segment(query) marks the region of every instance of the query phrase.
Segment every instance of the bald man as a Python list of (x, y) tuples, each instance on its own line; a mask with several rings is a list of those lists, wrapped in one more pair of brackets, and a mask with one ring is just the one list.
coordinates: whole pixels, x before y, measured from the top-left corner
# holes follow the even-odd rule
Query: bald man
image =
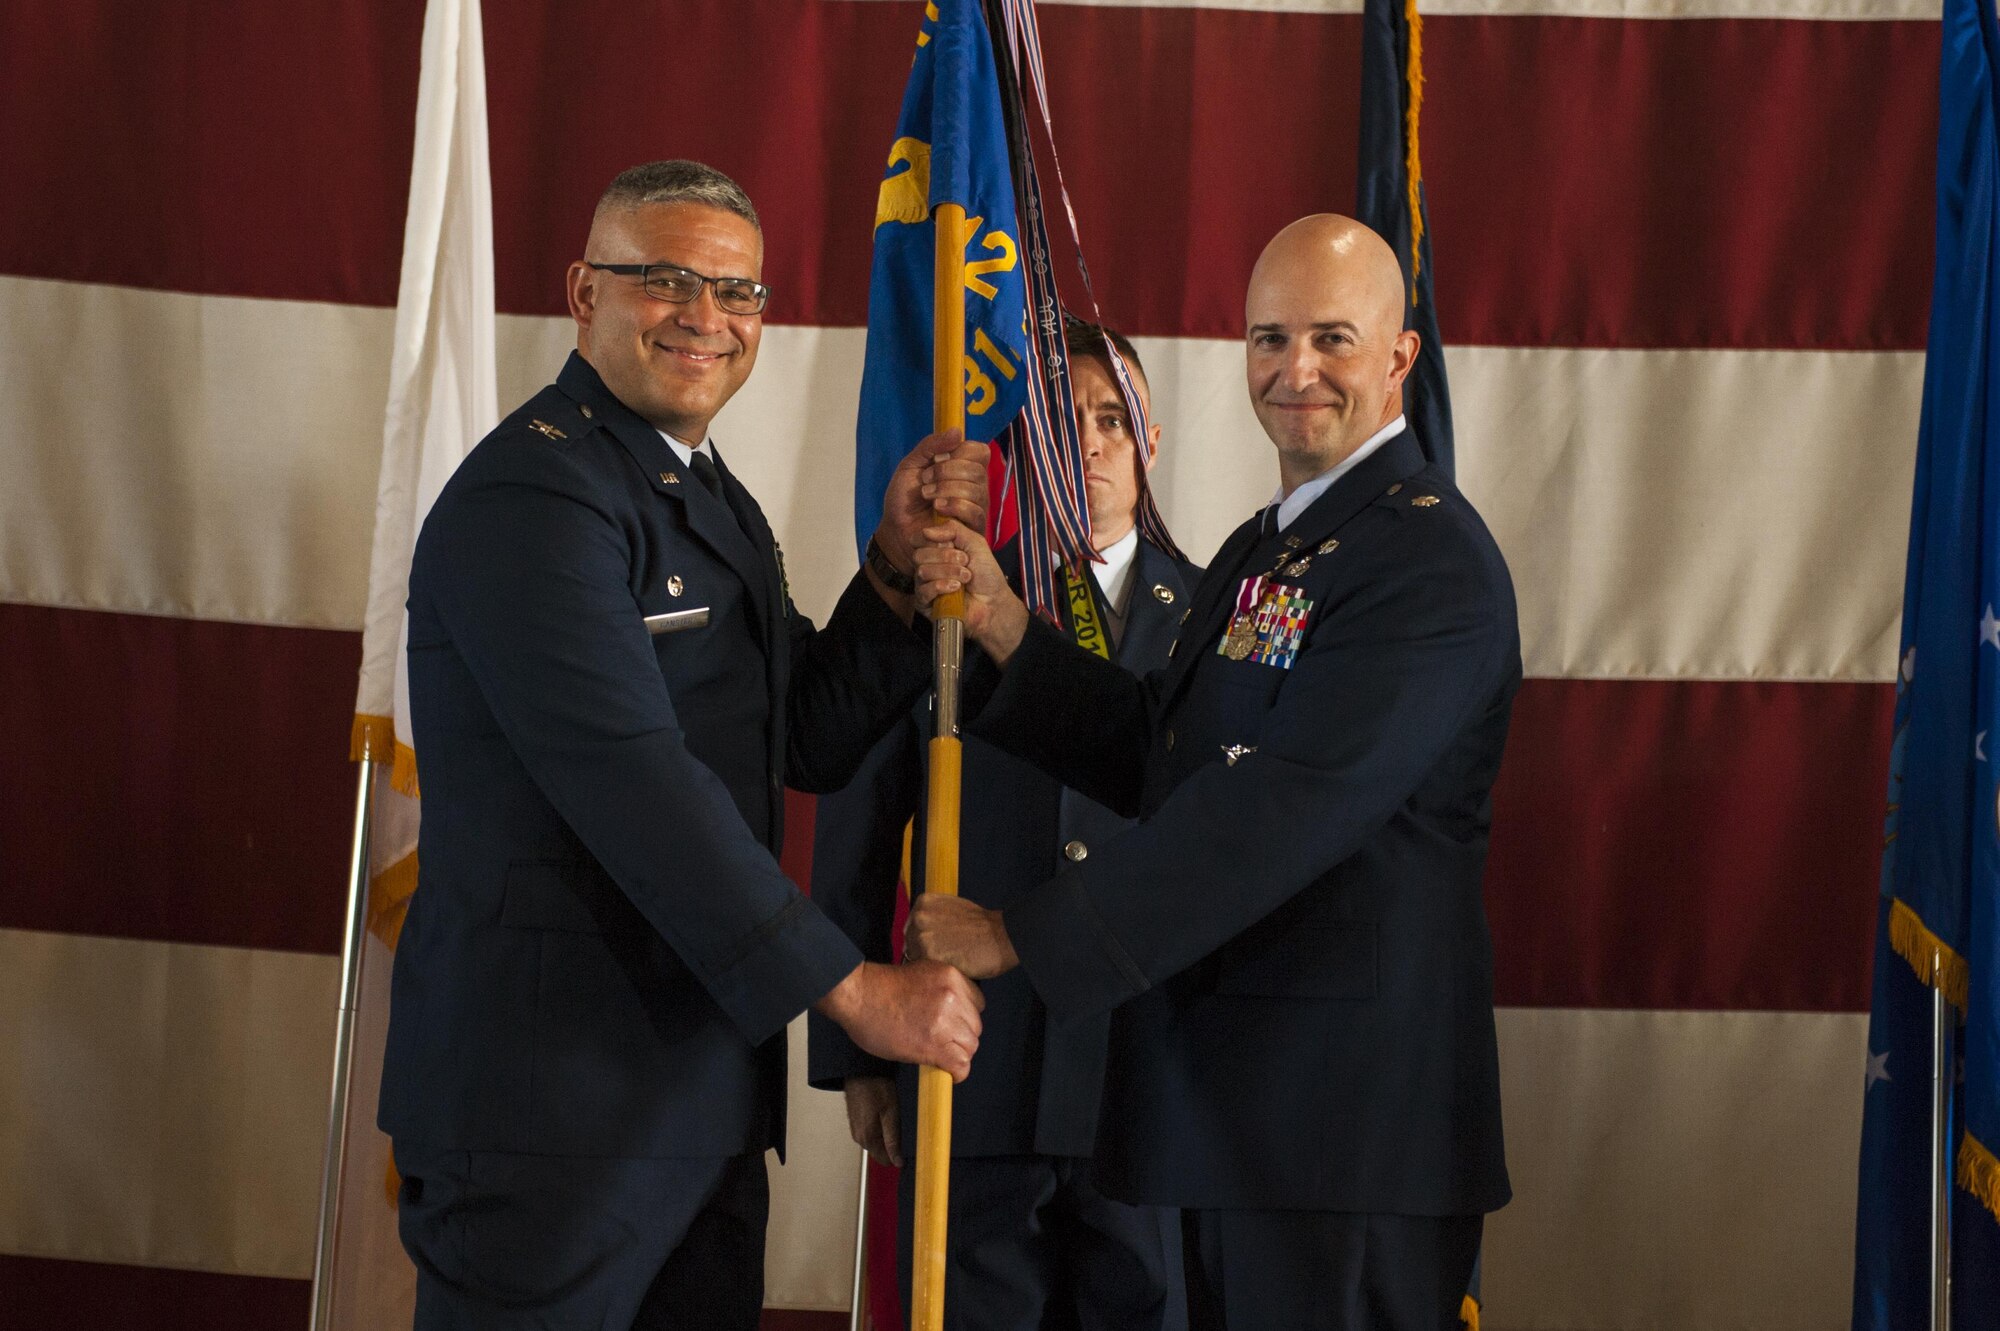
[[(784, 1145), (787, 1024), (811, 1006), (875, 1056), (936, 1064), (963, 1078), (980, 1032), (979, 993), (947, 966), (872, 964), (780, 871), (784, 787), (837, 790), (930, 681), (928, 635), (910, 631), (915, 603), (873, 570), (857, 571), (823, 629), (794, 609), (777, 545), (757, 503), (723, 463), (709, 425), (751, 374), (761, 337), (763, 240), (754, 207), (729, 177), (696, 162), (636, 166), (610, 182), (567, 282), (578, 347), (557, 378), (481, 440), (443, 489), (421, 530), (409, 581), (409, 689), (424, 792), (419, 883), (397, 953), (379, 1120), (395, 1141), (401, 1235), (418, 1271), (419, 1331), (754, 1329), (760, 1320), (767, 1191), (764, 1151)], [(907, 578), (915, 540), (932, 507), (984, 523), (984, 448), (926, 441), (896, 470), (872, 555)]]
[(1021, 967), (1056, 1023), (1116, 1008), (1096, 1181), (1113, 1198), (1185, 1208), (1192, 1326), (1237, 1330), (1434, 1331), (1455, 1326), (1486, 1213), (1509, 1199), (1502, 1147), (1489, 937), (1480, 894), (1494, 783), (1521, 668), (1508, 570), (1480, 518), (1447, 477), (1430, 465), (1402, 417), (1401, 390), (1419, 343), (1403, 326), (1404, 279), (1388, 245), (1351, 219), (1315, 215), (1283, 229), (1258, 260), (1246, 302), (1246, 376), (1254, 410), (1278, 453), (1278, 495), (1225, 542), (1196, 590), (1167, 668), (1135, 682), (1029, 617), (976, 536), (958, 526), (932, 529), (941, 544), (919, 554), (920, 599), (967, 586), (969, 632), (1003, 673), (972, 729), (1142, 824), (995, 911), (964, 900), (920, 897), (910, 923), (910, 951), (988, 978)]

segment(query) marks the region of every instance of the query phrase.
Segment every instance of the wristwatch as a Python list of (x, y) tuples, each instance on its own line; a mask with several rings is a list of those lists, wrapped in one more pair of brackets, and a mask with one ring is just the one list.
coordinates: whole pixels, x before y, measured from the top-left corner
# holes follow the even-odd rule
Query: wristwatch
[(872, 535), (865, 549), (865, 563), (890, 590), (903, 595), (915, 594), (916, 585), (913, 576), (897, 568), (881, 548), (877, 540)]

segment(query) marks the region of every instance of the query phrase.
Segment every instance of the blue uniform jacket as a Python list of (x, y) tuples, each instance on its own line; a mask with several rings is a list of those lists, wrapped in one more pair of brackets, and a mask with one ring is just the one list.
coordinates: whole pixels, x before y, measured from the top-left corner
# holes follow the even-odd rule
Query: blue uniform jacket
[[(1207, 1208), (1247, 1207), (1441, 1215), (1492, 1211), (1510, 1196), (1503, 1156), (1489, 938), (1481, 894), (1494, 780), (1521, 671), (1512, 584), (1499, 551), (1477, 514), (1406, 431), (1341, 478), (1280, 536), (1251, 521), (1229, 538), (1200, 583), (1168, 666), (1141, 683), (1035, 626), (972, 728), (1116, 809), (1143, 817), (1141, 825), (1013, 901), (1003, 916), (1027, 975), (1056, 1022), (1083, 1020), (1117, 1006), (1095, 1171), (1106, 1193), (1127, 1200)], [(1227, 655), (1224, 637), (1242, 580), (1267, 573), (1309, 602), (1291, 665)]]
[[(423, 794), (419, 884), (397, 952), (379, 1122), (393, 1137), (456, 1149), (635, 1157), (730, 1155), (783, 1144), (786, 1024), (860, 962), (860, 953), (779, 871), (783, 782), (807, 790), (837, 789), (929, 681), (928, 649), (858, 574), (820, 632), (791, 606), (775, 544), (754, 499), (725, 471), (726, 504), (706, 491), (649, 424), (615, 400), (588, 363), (573, 355), (557, 380), (503, 422), (469, 454), (438, 497), (418, 540), (410, 579), (408, 677)], [(649, 637), (643, 616), (703, 607), (705, 626)]]
[[(1108, 1013), (1053, 1027), (1023, 972), (982, 983), (987, 1005), (972, 1075), (954, 1094), (953, 1153), (964, 1157), (1027, 1154), (1088, 1156), (1093, 1148), (1103, 1076)], [(924, 815), (931, 716), (927, 698), (878, 744), (847, 789), (819, 801), (812, 876), (813, 899), (872, 960), (888, 961), (904, 826), (915, 817), (911, 873), (918, 888), (924, 881)], [(1088, 855), (1131, 822), (988, 743), (965, 741), (960, 893), (991, 908), (1004, 907), (1074, 854)], [(1198, 570), (1141, 540), (1135, 553), (1126, 624), (1113, 658), (1126, 670), (1140, 673), (1163, 663)], [(814, 1085), (837, 1090), (849, 1075), (900, 1075), (906, 1132), (915, 1128), (915, 1070), (877, 1060), (854, 1045), (839, 1027), (812, 1015), (809, 1075)]]

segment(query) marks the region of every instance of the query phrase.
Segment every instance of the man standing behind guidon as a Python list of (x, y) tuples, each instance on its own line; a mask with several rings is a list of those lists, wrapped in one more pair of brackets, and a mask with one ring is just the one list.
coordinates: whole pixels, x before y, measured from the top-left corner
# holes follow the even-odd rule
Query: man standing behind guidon
[(1498, 548), (1473, 507), (1425, 456), (1402, 416), (1401, 387), (1419, 349), (1394, 251), (1351, 219), (1315, 215), (1284, 228), (1258, 259), (1247, 295), (1246, 375), (1253, 408), (1277, 452), (1280, 494), (1225, 542), (1196, 589), (1169, 666), (1139, 683), (1030, 620), (976, 534), (946, 526), (920, 556), (921, 598), (970, 583), (966, 628), (1004, 673), (971, 729), (1143, 823), (995, 911), (963, 899), (923, 896), (913, 905), (909, 950), (986, 978), (1021, 968), (1056, 1023), (1115, 1008), (1097, 1181), (1109, 1196), (1184, 1207), (1192, 1324), (1201, 1331), (1455, 1331), (1486, 1213), (1510, 1197), (1502, 1147), (1490, 945), (1481, 893), (1494, 783), (1521, 670), (1512, 584)]
[[(1185, 1325), (1178, 1212), (1109, 1200), (1090, 1181), (1109, 1020), (1103, 1013), (1061, 1025), (1052, 1022), (1024, 973), (989, 980), (978, 1074), (954, 1094), (945, 1305), (946, 1331), (1022, 1331), (1078, 1326), (1097, 1331), (1180, 1331)], [(1157, 455), (1161, 426), (1154, 424), (1145, 465), (1106, 354), (1106, 335), (1116, 343), (1150, 412), (1149, 390), (1136, 352), (1119, 333), (1072, 320), (1066, 336), (1094, 542), (1104, 562), (1089, 566), (1065, 611), (1064, 632), (1080, 643), (1101, 643), (1110, 660), (1137, 674), (1162, 665), (1199, 570), (1143, 538), (1135, 522), (1146, 468)], [(874, 960), (888, 960), (905, 824), (914, 820), (910, 882), (924, 882), (927, 709), (921, 705), (879, 744), (849, 788), (819, 802), (813, 867), (813, 899)], [(1065, 862), (1080, 862), (1131, 824), (992, 744), (966, 739), (959, 891), (985, 907), (1000, 908)], [(811, 1077), (814, 1085), (842, 1089), (856, 1141), (898, 1164), (914, 1145), (916, 1073), (863, 1052), (829, 1021), (812, 1020)], [(915, 1170), (904, 1170), (900, 1241), (904, 1288), (908, 1287)], [(1013, 546), (999, 559), (1018, 576)]]
[[(394, 1138), (402, 1237), (418, 1269), (417, 1328), (755, 1328), (760, 1314), (767, 1189), (763, 1151), (784, 1141), (786, 1023), (812, 1006), (878, 1056), (937, 1064), (963, 1078), (980, 1032), (978, 991), (946, 965), (872, 965), (779, 871), (784, 787), (837, 789), (930, 679), (927, 636), (911, 630), (912, 598), (860, 571), (820, 631), (792, 607), (781, 557), (757, 503), (723, 464), (707, 428), (753, 368), (766, 300), (760, 224), (747, 196), (727, 176), (694, 162), (657, 162), (621, 173), (603, 194), (567, 287), (579, 345), (559, 376), (478, 444), (444, 488), (420, 534), (410, 579), (409, 682), (424, 792), (420, 882), (397, 953), (379, 1123)], [(916, 534), (932, 508), (978, 527), (984, 522), (985, 448), (930, 439), (900, 464), (887, 491), (877, 559), (907, 573)]]

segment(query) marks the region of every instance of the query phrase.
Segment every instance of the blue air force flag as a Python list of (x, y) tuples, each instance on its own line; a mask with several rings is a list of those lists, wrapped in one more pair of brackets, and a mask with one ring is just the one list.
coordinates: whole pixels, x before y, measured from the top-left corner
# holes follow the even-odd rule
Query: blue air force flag
[(965, 428), (968, 439), (990, 443), (1013, 419), (1025, 401), (1025, 306), (1008, 144), (992, 43), (979, 0), (936, 0), (928, 6), (878, 197), (865, 362), (858, 419), (855, 506), (857, 546), (864, 546), (879, 522), (882, 495), (895, 465), (932, 427), (934, 208), (947, 203), (961, 204), (967, 214)]
[(1954, 1325), (1962, 1331), (2000, 1330), (2000, 988), (2000, 657), (2000, 363), (2000, 141), (1996, 141), (1995, 72), (2000, 65), (2000, 35), (1990, 0), (1944, 0), (1940, 94), (1935, 269), (1907, 571), (1865, 1096), (1853, 1325), (1859, 1331), (1926, 1327), (1929, 1290), (1930, 986), (1947, 995), (1954, 1020), (1945, 1067), (1951, 1094), (1947, 1142), (1956, 1159), (1950, 1211)]
[(1356, 216), (1392, 244), (1411, 289), (1405, 324), (1421, 336), (1420, 355), (1405, 384), (1405, 412), (1428, 459), (1450, 475), (1454, 460), (1453, 427), (1443, 348), (1435, 304), (1431, 239), (1419, 155), (1418, 120), (1422, 97), (1421, 16), (1402, 0), (1364, 0)]

